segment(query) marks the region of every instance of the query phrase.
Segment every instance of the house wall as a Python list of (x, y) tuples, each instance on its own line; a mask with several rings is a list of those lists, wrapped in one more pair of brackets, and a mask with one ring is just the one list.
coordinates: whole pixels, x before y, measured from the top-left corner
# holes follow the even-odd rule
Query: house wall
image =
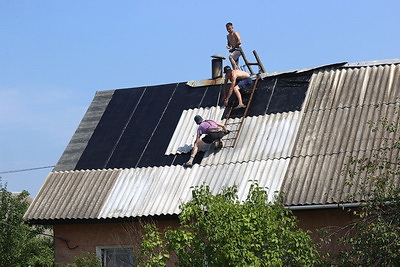
[[(143, 233), (142, 224), (136, 221), (134, 222), (95, 223), (85, 223), (81, 224), (77, 223), (69, 224), (57, 224), (53, 226), (55, 236), (69, 240), (68, 247), (66, 243), (59, 239), (55, 239), (55, 259), (57, 263), (64, 264), (68, 264), (73, 262), (75, 257), (83, 253), (96, 253), (96, 246), (134, 246), (134, 251), (138, 246), (138, 241)], [(160, 229), (163, 229), (167, 226), (176, 227), (178, 224), (178, 220), (163, 220), (155, 222)]]
[[(96, 246), (134, 246), (134, 250), (137, 249), (138, 241), (143, 232), (142, 223), (136, 222), (95, 223), (75, 224), (60, 224), (54, 225), (54, 232), (55, 236), (64, 238), (69, 240), (69, 247), (75, 249), (69, 249), (67, 245), (63, 240), (55, 239), (55, 254), (56, 262), (64, 264), (73, 262), (74, 258), (84, 252), (96, 253)], [(338, 226), (343, 227), (354, 219), (353, 213), (339, 209), (321, 209), (319, 210), (296, 210), (292, 213), (297, 217), (300, 228), (312, 231), (311, 236), (316, 243), (320, 240), (316, 230), (326, 227)], [(161, 230), (167, 226), (177, 227), (179, 223), (177, 219), (175, 220), (163, 220), (155, 222)], [(323, 249), (337, 250), (337, 245), (333, 244), (329, 247)]]
[(337, 235), (331, 235), (332, 241), (327, 245), (322, 245), (320, 249), (322, 251), (326, 251), (328, 250), (332, 253), (337, 252), (340, 247), (335, 241), (337, 237), (342, 236), (345, 230), (343, 227), (347, 225), (355, 219), (355, 217), (353, 213), (353, 209), (348, 209), (344, 210), (340, 208), (332, 208), (328, 209), (302, 210), (294, 210), (293, 213), (298, 219), (298, 224), (301, 229), (311, 231), (311, 236), (315, 243), (319, 243), (322, 236), (319, 230), (323, 229), (330, 233), (337, 232)]

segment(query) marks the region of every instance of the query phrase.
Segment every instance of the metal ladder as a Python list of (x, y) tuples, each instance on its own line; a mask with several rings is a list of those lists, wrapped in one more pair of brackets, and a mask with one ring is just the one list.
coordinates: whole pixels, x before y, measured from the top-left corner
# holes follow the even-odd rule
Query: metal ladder
[(257, 74), (257, 77), (253, 85), (249, 99), (243, 114), (241, 117), (239, 122), (233, 121), (229, 122), (233, 110), (236, 105), (233, 104), (228, 112), (226, 116), (224, 126), (225, 124), (226, 129), (230, 131), (226, 136), (221, 139), (224, 143), (224, 147), (230, 147), (234, 148), (235, 146), (241, 129), (245, 118), (246, 117), (255, 91), (259, 80), (260, 78), (260, 74)]

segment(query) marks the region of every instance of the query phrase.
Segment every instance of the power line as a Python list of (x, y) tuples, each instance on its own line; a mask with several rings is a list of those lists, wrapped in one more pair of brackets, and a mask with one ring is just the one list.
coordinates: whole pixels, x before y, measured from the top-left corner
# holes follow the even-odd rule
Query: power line
[(55, 167), (54, 165), (52, 166), (47, 166), (31, 168), (26, 169), (22, 169), (6, 171), (1, 171), (0, 174), (5, 174), (14, 173), (30, 171), (38, 170), (43, 169), (51, 168)]

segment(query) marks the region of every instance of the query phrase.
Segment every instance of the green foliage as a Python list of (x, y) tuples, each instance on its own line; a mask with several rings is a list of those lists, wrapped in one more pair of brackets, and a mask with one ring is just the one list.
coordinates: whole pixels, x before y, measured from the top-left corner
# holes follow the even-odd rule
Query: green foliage
[(169, 254), (164, 247), (164, 243), (162, 239), (161, 233), (157, 231), (154, 224), (145, 224), (144, 228), (146, 232), (142, 239), (141, 248), (141, 252), (136, 255), (136, 261), (139, 266), (152, 267), (165, 266), (171, 256)]
[(19, 194), (13, 194), (7, 190), (7, 188), (0, 183), (0, 262), (5, 266), (52, 266), (54, 261), (52, 240), (45, 237), (38, 237), (37, 233), (41, 233), (46, 229), (43, 227), (32, 228), (25, 224), (22, 218), (29, 205), (27, 198), (29, 194), (26, 190)]
[[(318, 254), (312, 241), (307, 233), (297, 228), (297, 223), (290, 210), (284, 208), (281, 196), (275, 202), (268, 202), (268, 193), (254, 182), (250, 188), (246, 201), (239, 201), (236, 186), (227, 188), (220, 194), (212, 195), (208, 186), (195, 187), (193, 191), (193, 199), (181, 206), (180, 227), (174, 230), (170, 229), (164, 232), (164, 244), (159, 237), (160, 233), (154, 234), (159, 236), (154, 241), (159, 247), (163, 243), (169, 251), (174, 253), (178, 259), (175, 265), (182, 266), (291, 266), (296, 265), (305, 266), (315, 265), (318, 261)], [(153, 234), (157, 231), (152, 228)]]
[(94, 253), (83, 253), (74, 258), (74, 263), (66, 265), (68, 266), (66, 267), (101, 267), (101, 265), (100, 261), (96, 256)]
[[(352, 182), (352, 178), (366, 177), (365, 181), (357, 187), (357, 192), (350, 196), (350, 200), (357, 198), (365, 200), (358, 210), (352, 210), (357, 219), (350, 224), (345, 226), (341, 231), (343, 236), (338, 241), (345, 247), (330, 262), (340, 265), (375, 266), (400, 266), (400, 200), (399, 177), (400, 172), (399, 155), (399, 140), (398, 133), (399, 125), (397, 122), (391, 123), (384, 119), (377, 124), (371, 124), (373, 132), (384, 130), (383, 138), (384, 148), (374, 152), (371, 157), (360, 159), (352, 159), (347, 167), (354, 167), (348, 169), (346, 173)], [(354, 186), (354, 182), (347, 183)]]

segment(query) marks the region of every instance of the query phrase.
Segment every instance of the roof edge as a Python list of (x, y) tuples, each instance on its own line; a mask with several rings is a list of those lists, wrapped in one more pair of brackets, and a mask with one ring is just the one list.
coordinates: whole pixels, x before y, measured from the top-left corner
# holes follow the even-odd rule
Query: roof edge
[(363, 67), (368, 66), (383, 65), (396, 64), (400, 63), (400, 58), (396, 58), (398, 59), (394, 59), (376, 60), (368, 61), (352, 63), (348, 63), (343, 66), (345, 67)]

